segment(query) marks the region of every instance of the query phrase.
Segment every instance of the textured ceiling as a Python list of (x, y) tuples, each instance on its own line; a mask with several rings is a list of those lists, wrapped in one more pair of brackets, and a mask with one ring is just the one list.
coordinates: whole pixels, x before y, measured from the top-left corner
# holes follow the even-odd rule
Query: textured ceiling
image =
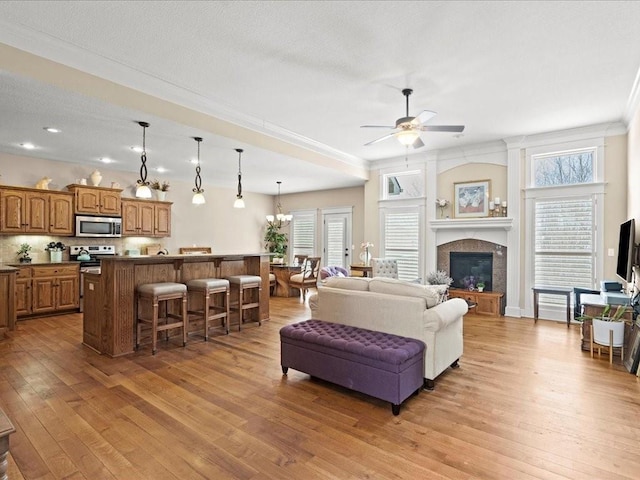
[[(29, 68), (29, 56), (0, 56), (0, 150), (21, 155), (18, 144), (30, 140), (42, 147), (29, 155), (92, 164), (105, 155), (117, 160), (113, 167), (136, 172), (140, 161), (128, 148), (140, 142), (141, 130), (134, 121), (150, 121), (147, 142), (151, 167), (162, 165), (170, 171), (165, 176), (189, 180), (194, 174), (187, 161), (195, 155), (193, 136), (202, 136), (203, 181), (233, 186), (237, 169), (236, 147), (243, 147), (243, 183), (247, 191), (274, 193), (276, 180), (283, 180), (283, 191), (292, 192), (363, 184), (367, 161), (404, 156), (406, 150), (393, 138), (365, 148), (364, 144), (387, 133), (383, 130), (361, 129), (362, 124), (391, 125), (406, 112), (401, 89), (411, 86), (410, 115), (429, 109), (439, 113), (429, 124), (465, 124), (465, 134), (423, 133), (424, 148), (408, 152), (413, 155), (444, 148), (461, 147), (515, 136), (625, 120), (640, 62), (640, 2), (312, 2), (150, 2), (4, 2), (0, 2), (0, 43), (63, 65), (66, 71), (45, 67)], [(93, 75), (98, 81), (74, 79), (72, 68)], [(42, 126), (58, 125), (64, 132), (54, 136), (43, 132)], [(128, 90), (112, 93), (110, 82)], [(149, 98), (164, 100), (162, 109)]]

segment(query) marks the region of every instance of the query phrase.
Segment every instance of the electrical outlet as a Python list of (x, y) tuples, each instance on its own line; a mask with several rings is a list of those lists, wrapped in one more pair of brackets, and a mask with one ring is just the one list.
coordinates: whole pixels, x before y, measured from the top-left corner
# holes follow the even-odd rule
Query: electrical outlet
[(609, 257), (613, 257), (614, 255), (614, 250), (613, 248), (609, 248), (608, 251), (608, 255)]

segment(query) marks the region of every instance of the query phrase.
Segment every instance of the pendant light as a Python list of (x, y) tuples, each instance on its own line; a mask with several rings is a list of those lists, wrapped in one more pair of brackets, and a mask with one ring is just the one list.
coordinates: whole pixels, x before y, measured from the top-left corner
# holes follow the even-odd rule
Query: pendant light
[(277, 201), (277, 211), (276, 215), (267, 215), (266, 218), (269, 224), (276, 225), (278, 229), (288, 225), (291, 221), (294, 215), (288, 214), (286, 215), (282, 213), (282, 209), (280, 197), (280, 191), (281, 181), (277, 181), (278, 188)]
[(193, 137), (197, 144), (197, 162), (196, 167), (195, 188), (191, 191), (195, 192), (192, 198), (192, 204), (196, 205), (200, 205), (206, 202), (205, 198), (203, 194), (204, 191), (201, 187), (202, 182), (200, 174), (201, 169), (200, 164), (200, 143), (204, 140), (200, 137)]
[(146, 151), (146, 128), (149, 127), (149, 123), (145, 122), (137, 122), (143, 129), (143, 144), (142, 148), (141, 157), (140, 178), (137, 182), (137, 187), (135, 193), (136, 198), (148, 199), (152, 197), (152, 193), (147, 180)]
[(245, 205), (242, 194), (242, 188), (241, 179), (242, 175), (241, 168), (241, 157), (243, 150), (238, 148), (239, 149), (235, 149), (239, 156), (238, 165), (239, 163), (238, 178), (238, 192), (234, 204), (234, 208), (245, 208)]

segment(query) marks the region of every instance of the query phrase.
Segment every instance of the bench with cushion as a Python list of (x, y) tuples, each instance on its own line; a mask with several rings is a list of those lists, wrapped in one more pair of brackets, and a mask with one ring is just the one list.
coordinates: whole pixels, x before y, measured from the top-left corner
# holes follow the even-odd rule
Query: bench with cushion
[(401, 403), (414, 393), (418, 392), (423, 385), (425, 344), (420, 340), (334, 323), (314, 319), (285, 326), (280, 330), (282, 371), (286, 375), (289, 367), (294, 369), (353, 390), (387, 401), (391, 402), (393, 414), (398, 416)]

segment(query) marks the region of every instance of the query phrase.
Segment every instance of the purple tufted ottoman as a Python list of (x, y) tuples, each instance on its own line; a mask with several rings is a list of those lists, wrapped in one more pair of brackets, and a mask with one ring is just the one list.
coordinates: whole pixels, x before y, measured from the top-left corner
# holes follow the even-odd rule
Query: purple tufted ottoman
[(398, 416), (401, 402), (422, 388), (424, 375), (424, 356), (425, 344), (420, 340), (333, 323), (313, 319), (283, 327), (280, 331), (282, 372), (286, 375), (289, 367), (310, 375), (392, 403), (393, 414)]

